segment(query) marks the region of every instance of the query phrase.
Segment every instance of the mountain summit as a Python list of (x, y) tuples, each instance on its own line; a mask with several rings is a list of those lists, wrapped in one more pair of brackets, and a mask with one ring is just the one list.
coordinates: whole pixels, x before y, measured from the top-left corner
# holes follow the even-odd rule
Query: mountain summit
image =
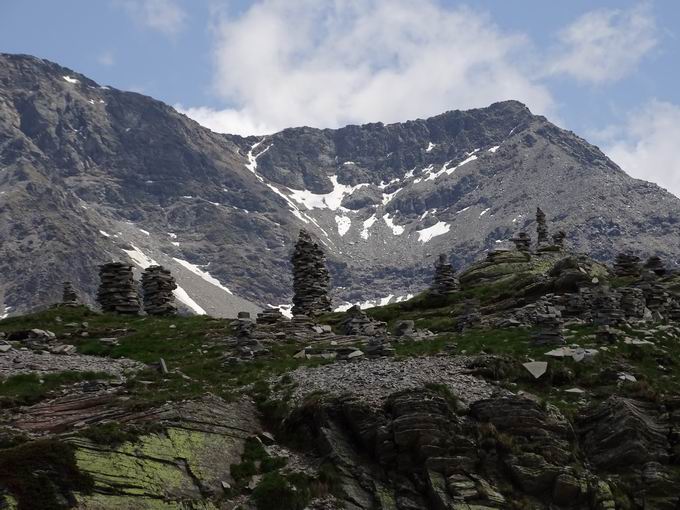
[(596, 147), (531, 112), (518, 101), (506, 101), (470, 111), (450, 111), (432, 118), (387, 125), (379, 123), (333, 129), (291, 128), (272, 135), (248, 138), (214, 133), (159, 101), (139, 94), (104, 87), (74, 71), (32, 56), (0, 54), (0, 293), (0, 316), (57, 301), (63, 280), (71, 280), (80, 294), (94, 298), (98, 265), (112, 260), (130, 260), (140, 269), (157, 262), (174, 271), (184, 305), (198, 313), (231, 316), (237, 311), (290, 303), (292, 295), (291, 253), (300, 228), (306, 229), (319, 241), (327, 254), (334, 288), (334, 307), (370, 300), (384, 303), (414, 294), (424, 288), (439, 253), (447, 253), (458, 266), (473, 261), (489, 250), (504, 246), (517, 232), (534, 232), (536, 206), (546, 211), (549, 229), (566, 231), (569, 246), (608, 261), (621, 250), (661, 255), (676, 265), (680, 256), (680, 200), (657, 186), (628, 176)]

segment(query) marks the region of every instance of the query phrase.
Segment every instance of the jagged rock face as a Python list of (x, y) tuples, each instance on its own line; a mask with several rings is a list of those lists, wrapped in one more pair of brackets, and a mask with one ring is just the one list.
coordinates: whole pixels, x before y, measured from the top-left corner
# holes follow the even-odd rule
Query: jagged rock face
[[(0, 55), (0, 218), (0, 271), (8, 277), (0, 283), (0, 315), (59, 300), (60, 281), (71, 280), (80, 296), (94, 301), (97, 264), (130, 256), (140, 270), (154, 262), (169, 268), (189, 295), (210, 314), (235, 316), (238, 309), (257, 311), (253, 305), (290, 303), (292, 297), (291, 254), (298, 230), (305, 227), (324, 244), (335, 288), (335, 304), (416, 292), (427, 288), (436, 254), (446, 251), (459, 268), (523, 230), (533, 231), (535, 206), (543, 205), (549, 232), (566, 231), (566, 246), (610, 260), (617, 251), (642, 249), (674, 261), (680, 254), (680, 242), (675, 234), (680, 217), (680, 201), (656, 186), (629, 178), (593, 145), (533, 114), (520, 103), (509, 101), (466, 112), (453, 111), (428, 119), (389, 125), (379, 123), (336, 129), (291, 128), (269, 136), (246, 138), (213, 133), (152, 98), (102, 87), (82, 75), (43, 60), (25, 56)], [(216, 286), (186, 263), (206, 268), (230, 293)]]

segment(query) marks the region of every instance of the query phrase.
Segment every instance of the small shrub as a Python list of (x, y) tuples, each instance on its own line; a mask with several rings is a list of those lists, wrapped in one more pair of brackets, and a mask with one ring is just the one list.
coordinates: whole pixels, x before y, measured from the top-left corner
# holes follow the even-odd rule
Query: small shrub
[(310, 499), (310, 494), (308, 484), (306, 477), (298, 476), (296, 477), (292, 476), (290, 481), (278, 473), (267, 473), (262, 479), (255, 489), (252, 494), (252, 498), (255, 503), (258, 510), (304, 510)]

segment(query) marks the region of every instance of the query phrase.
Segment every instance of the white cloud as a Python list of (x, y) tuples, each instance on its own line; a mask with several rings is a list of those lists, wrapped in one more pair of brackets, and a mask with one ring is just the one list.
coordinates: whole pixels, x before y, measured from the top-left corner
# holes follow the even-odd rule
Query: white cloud
[(680, 197), (680, 129), (680, 106), (666, 102), (652, 101), (640, 110), (629, 115), (627, 122), (621, 127), (608, 128), (605, 133), (609, 139), (605, 149), (606, 154), (632, 176), (657, 183)]
[(583, 15), (559, 34), (560, 47), (554, 56), (553, 64), (547, 64), (547, 74), (567, 74), (582, 82), (601, 83), (617, 81), (635, 70), (639, 63), (657, 44), (657, 28), (649, 4), (643, 3), (628, 10), (606, 9), (592, 11)]
[(546, 87), (533, 79), (528, 56), (532, 53), (528, 40), (522, 35), (504, 33), (485, 16), (466, 8), (445, 7), (432, 0), (357, 0), (335, 1), (303, 0), (261, 0), (235, 18), (224, 20), (216, 26), (216, 91), (232, 108), (220, 111), (203, 108), (178, 108), (214, 130), (244, 134), (264, 133), (296, 125), (327, 127), (375, 121), (392, 122), (438, 114), (449, 109), (481, 107), (503, 99), (516, 99), (524, 102), (537, 113), (551, 114), (553, 100)]
[(175, 0), (118, 0), (117, 3), (126, 9), (131, 17), (137, 22), (152, 29), (168, 35), (174, 35), (178, 33), (183, 29), (186, 18), (186, 13)]
[(109, 67), (113, 66), (115, 63), (115, 58), (113, 52), (108, 50), (99, 54), (96, 59), (98, 63), (104, 66)]

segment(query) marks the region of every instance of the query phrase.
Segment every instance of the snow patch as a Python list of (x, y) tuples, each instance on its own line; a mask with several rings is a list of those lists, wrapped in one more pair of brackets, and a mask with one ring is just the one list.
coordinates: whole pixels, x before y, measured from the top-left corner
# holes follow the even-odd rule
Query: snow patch
[(334, 211), (340, 208), (341, 203), (345, 196), (349, 196), (355, 191), (370, 184), (362, 183), (355, 186), (340, 184), (336, 175), (329, 177), (333, 185), (333, 191), (326, 194), (316, 194), (307, 190), (297, 190), (288, 188), (291, 198), (298, 203), (305, 206), (308, 210), (317, 209), (327, 209)]
[(428, 146), (425, 151), (429, 153), (430, 152), (437, 146), (431, 142), (430, 143), (429, 141)]
[(495, 146), (490, 148), (489, 147), (488, 152), (495, 153), (498, 149), (501, 146)]
[(149, 231), (145, 230), (140, 228), (139, 231), (148, 236), (150, 236), (150, 235)]
[(393, 221), (388, 212), (383, 217), (383, 219), (387, 226), (390, 227), (394, 235), (401, 235), (404, 231), (404, 227), (397, 225), (395, 225)]
[(170, 238), (175, 239), (177, 238), (177, 235), (174, 233), (169, 232), (167, 233)]
[(63, 79), (69, 83), (74, 84), (80, 83), (79, 82), (79, 80), (67, 75), (65, 75), (64, 74)]
[(360, 235), (363, 239), (368, 239), (369, 235), (369, 230), (372, 226), (377, 220), (377, 216), (373, 215), (372, 216), (363, 222), (363, 229)]
[(177, 258), (173, 257), (173, 261), (174, 260), (187, 269), (200, 277), (209, 283), (219, 288), (232, 296), (233, 294), (229, 289), (222, 285), (220, 281), (211, 275), (207, 272), (200, 269), (199, 266), (192, 264), (187, 261)]
[(492, 208), (488, 208), (484, 210), (480, 213), (479, 217), (480, 216), (481, 217), (487, 213)]
[(191, 309), (198, 315), (206, 315), (207, 313), (203, 308), (194, 301), (182, 287), (178, 286), (177, 288), (173, 290), (173, 295), (181, 302)]
[(268, 304), (267, 306), (274, 309), (278, 309), (284, 316), (290, 319), (294, 318), (293, 317), (292, 309), (293, 305), (291, 304), (274, 305)]
[(340, 216), (336, 215), (335, 218), (336, 224), (337, 222), (338, 233), (341, 237), (345, 235), (349, 230), (351, 226), (351, 219), (346, 216)]
[(476, 153), (480, 150), (476, 149), (470, 153), (465, 153), (468, 157), (453, 167), (449, 168), (450, 161), (444, 164), (439, 171), (432, 173), (430, 170), (429, 176), (424, 180), (434, 180), (444, 174), (450, 175), (454, 173), (457, 169), (470, 162), (477, 159)]
[(398, 303), (406, 301), (414, 297), (413, 294), (402, 295), (395, 298), (391, 293), (390, 295), (382, 298), (367, 300), (363, 302), (345, 303), (334, 309), (335, 312), (343, 312), (356, 305), (357, 305), (362, 309), (367, 309), (379, 306), (385, 306), (391, 303)]
[(419, 237), (419, 242), (425, 243), (437, 236), (440, 236), (450, 231), (450, 225), (444, 222), (440, 221), (439, 222), (425, 229), (417, 230)]
[(133, 244), (130, 245), (132, 249), (128, 250), (123, 248), (123, 250), (133, 261), (137, 265), (142, 269), (145, 269), (152, 265), (158, 265), (156, 261), (149, 257)]
[(3, 310), (1, 315), (0, 313), (0, 320), (7, 318), (12, 307), (7, 307), (3, 305), (2, 310)]
[(105, 237), (110, 237), (112, 236), (108, 233), (102, 230), (99, 230), (100, 234)]

